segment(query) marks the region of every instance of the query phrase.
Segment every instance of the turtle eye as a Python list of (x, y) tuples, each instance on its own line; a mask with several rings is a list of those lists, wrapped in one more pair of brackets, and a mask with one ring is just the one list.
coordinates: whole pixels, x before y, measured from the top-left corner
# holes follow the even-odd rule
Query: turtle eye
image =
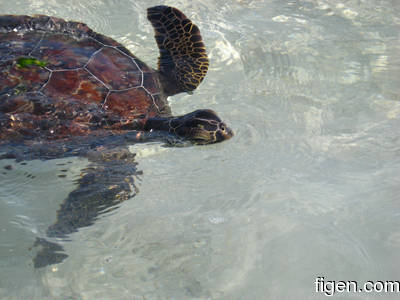
[(221, 130), (224, 131), (226, 130), (226, 128), (224, 124), (221, 124), (220, 127)]

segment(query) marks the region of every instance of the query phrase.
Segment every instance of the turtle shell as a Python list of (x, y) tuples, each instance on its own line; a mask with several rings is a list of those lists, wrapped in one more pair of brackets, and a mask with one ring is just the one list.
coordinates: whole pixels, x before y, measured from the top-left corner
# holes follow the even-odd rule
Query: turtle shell
[(56, 139), (76, 135), (83, 135), (99, 129), (110, 128), (118, 130), (124, 128), (140, 129), (143, 123), (147, 118), (170, 113), (166, 99), (163, 95), (156, 71), (147, 66), (115, 40), (92, 31), (87, 25), (77, 22), (68, 22), (61, 19), (42, 15), (34, 16), (8, 16), (0, 16), (0, 127), (0, 138), (22, 137), (39, 135), (48, 139)]

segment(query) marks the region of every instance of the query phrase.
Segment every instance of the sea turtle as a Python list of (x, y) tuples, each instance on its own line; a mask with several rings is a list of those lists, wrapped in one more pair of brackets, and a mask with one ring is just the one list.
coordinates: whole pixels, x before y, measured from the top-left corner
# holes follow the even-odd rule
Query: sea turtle
[(147, 9), (147, 16), (155, 31), (155, 38), (160, 51), (157, 71), (150, 68), (119, 43), (90, 29), (86, 24), (43, 15), (28, 16), (6, 15), (0, 17), (0, 158), (33, 159), (48, 159), (71, 156), (86, 156), (90, 163), (79, 180), (77, 189), (70, 193), (57, 213), (57, 221), (47, 230), (46, 239), (38, 238), (36, 243), (41, 245), (42, 249), (34, 259), (35, 268), (62, 261), (66, 254), (59, 252), (60, 246), (47, 240), (49, 238), (64, 238), (81, 227), (91, 225), (100, 212), (131, 197), (135, 193), (133, 175), (137, 174), (134, 154), (127, 150), (126, 145), (139, 142), (161, 139), (178, 143), (183, 140), (198, 144), (214, 143), (229, 139), (233, 134), (212, 109), (201, 109), (182, 116), (172, 117), (167, 100), (168, 96), (183, 92), (191, 93), (200, 84), (207, 72), (209, 63), (199, 29), (178, 9), (166, 6), (158, 6)]

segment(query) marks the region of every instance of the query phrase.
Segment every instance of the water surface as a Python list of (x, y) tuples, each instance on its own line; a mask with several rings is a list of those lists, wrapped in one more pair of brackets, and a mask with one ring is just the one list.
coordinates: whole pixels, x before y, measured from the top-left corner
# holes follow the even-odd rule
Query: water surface
[[(35, 14), (42, 13), (85, 22), (95, 30), (118, 40), (154, 68), (158, 55), (152, 29), (145, 16), (145, 8), (161, 3), (178, 7), (200, 27), (211, 59), (211, 67), (205, 80), (194, 95), (176, 95), (169, 100), (174, 114), (186, 113), (199, 108), (213, 108), (235, 130), (235, 137), (224, 143), (204, 147), (166, 148), (159, 144), (133, 146), (142, 175), (136, 181), (138, 194), (111, 213), (104, 215), (93, 225), (71, 235), (71, 241), (62, 243), (70, 257), (61, 264), (39, 270), (32, 268), (33, 250), (29, 250), (37, 236), (42, 236), (55, 218), (55, 211), (74, 185), (86, 160), (77, 158), (42, 162), (31, 161), (24, 165), (2, 160), (1, 166), (12, 165), (12, 170), (0, 174), (0, 299), (326, 299), (325, 295), (315, 292), (315, 277), (323, 276), (328, 280), (400, 280), (398, 264), (400, 260), (400, 137), (400, 7), (397, 1), (274, 1), (270, 0), (216, 1), (59, 1), (21, 0), (0, 2), (1, 13)], [(335, 295), (335, 299), (397, 299), (399, 294), (367, 293), (343, 293)], [(66, 168), (67, 178), (58, 176)]]

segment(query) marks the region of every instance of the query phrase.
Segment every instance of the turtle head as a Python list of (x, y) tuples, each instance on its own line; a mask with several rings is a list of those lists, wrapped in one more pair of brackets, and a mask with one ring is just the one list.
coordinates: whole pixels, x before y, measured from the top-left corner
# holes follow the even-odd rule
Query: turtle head
[(221, 142), (230, 138), (234, 135), (232, 130), (223, 122), (213, 110), (207, 109), (201, 109), (182, 116), (166, 118), (152, 118), (148, 119), (145, 125), (145, 130), (163, 130), (183, 138), (189, 140), (195, 144), (208, 144)]

